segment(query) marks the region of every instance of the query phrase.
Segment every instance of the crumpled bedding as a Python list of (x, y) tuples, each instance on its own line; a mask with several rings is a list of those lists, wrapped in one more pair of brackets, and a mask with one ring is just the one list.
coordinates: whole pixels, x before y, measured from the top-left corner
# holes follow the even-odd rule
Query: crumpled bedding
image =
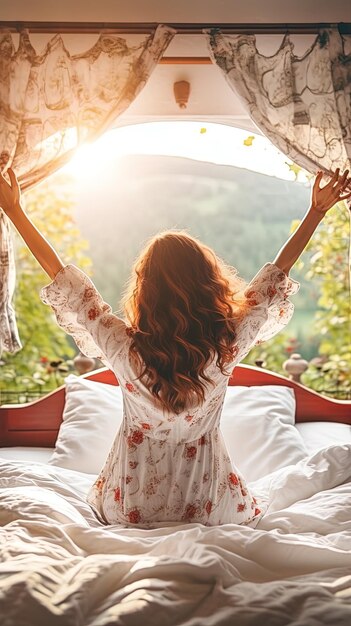
[(194, 524), (163, 526), (150, 530), (103, 525), (85, 501), (85, 496), (95, 476), (37, 463), (0, 460), (0, 614), (2, 626), (105, 626), (109, 625), (134, 626), (233, 626), (328, 625), (349, 626), (351, 622), (351, 444), (329, 446), (292, 466), (285, 467), (249, 485), (269, 500), (268, 510), (255, 528), (231, 524), (211, 527)]

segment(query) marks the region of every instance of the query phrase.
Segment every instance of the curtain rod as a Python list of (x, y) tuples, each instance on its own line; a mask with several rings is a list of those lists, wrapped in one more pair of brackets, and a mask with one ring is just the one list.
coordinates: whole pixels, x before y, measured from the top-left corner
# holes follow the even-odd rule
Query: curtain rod
[[(280, 34), (288, 32), (292, 34), (317, 34), (319, 30), (334, 27), (338, 27), (340, 34), (351, 34), (351, 22), (327, 23), (269, 23), (265, 24), (249, 23), (174, 23), (162, 22), (176, 30), (178, 34), (202, 34), (203, 29), (217, 28), (228, 34)], [(15, 32), (27, 29), (32, 33), (90, 34), (104, 32), (110, 34), (144, 34), (153, 32), (159, 24), (152, 22), (143, 23), (133, 22), (66, 22), (22, 21), (0, 21), (0, 28)]]

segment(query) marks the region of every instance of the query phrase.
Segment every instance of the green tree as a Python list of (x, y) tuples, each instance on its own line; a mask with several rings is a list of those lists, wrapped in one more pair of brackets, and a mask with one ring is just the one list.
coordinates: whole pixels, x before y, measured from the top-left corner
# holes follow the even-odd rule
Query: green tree
[[(351, 368), (351, 272), (350, 216), (346, 203), (339, 203), (330, 210), (317, 230), (296, 266), (299, 274), (319, 288), (319, 295), (317, 300), (318, 308), (315, 314), (309, 338), (311, 344), (318, 347), (318, 354), (302, 377), (302, 382), (308, 386), (327, 394), (332, 392), (339, 397), (346, 397), (350, 392)], [(269, 369), (282, 373), (282, 365), (287, 355), (299, 347), (298, 338), (289, 335), (288, 330), (262, 345), (257, 347), (250, 352), (245, 361), (252, 364), (259, 360)], [(294, 172), (296, 182), (301, 172), (310, 179), (314, 178), (294, 163), (287, 162), (290, 171)], [(296, 228), (299, 222), (295, 220), (292, 224), (292, 231)]]
[[(40, 289), (50, 281), (18, 234), (14, 233), (16, 256), (17, 280), (14, 304), (23, 348), (14, 355), (4, 354), (1, 368), (0, 389), (46, 390), (61, 384), (64, 371), (60, 373), (57, 368), (50, 366), (50, 362), (64, 360), (73, 357), (76, 351), (73, 343), (57, 325), (50, 307), (43, 304), (39, 298)], [(73, 216), (74, 202), (72, 180), (60, 172), (24, 195), (26, 211), (39, 229), (58, 251), (65, 263), (75, 263), (88, 272), (91, 264), (86, 252), (89, 243), (82, 239)]]
[[(319, 350), (320, 362), (316, 365), (311, 367), (304, 375), (303, 382), (317, 390), (336, 391), (340, 396), (350, 390), (351, 372), (351, 311), (350, 288), (350, 232), (349, 211), (345, 203), (339, 203), (327, 213), (308, 248), (312, 255), (309, 261), (309, 266), (305, 275), (307, 279), (319, 283), (320, 295), (318, 301), (319, 309), (316, 314), (313, 329), (314, 334), (319, 336), (320, 340)], [(301, 260), (299, 266), (304, 267)]]
[[(317, 346), (316, 356), (301, 379), (304, 384), (318, 391), (329, 393), (341, 398), (346, 397), (350, 392), (351, 368), (351, 310), (350, 287), (350, 238), (349, 213), (345, 203), (340, 203), (329, 211), (314, 235), (296, 266), (299, 273), (318, 288), (317, 310), (309, 334), (310, 342)], [(300, 349), (298, 338), (288, 329), (269, 341), (254, 348), (245, 359), (246, 363), (253, 364), (258, 360), (263, 361), (265, 367), (279, 373), (284, 373), (282, 365), (290, 353)], [(292, 223), (292, 230), (298, 226), (298, 220)]]

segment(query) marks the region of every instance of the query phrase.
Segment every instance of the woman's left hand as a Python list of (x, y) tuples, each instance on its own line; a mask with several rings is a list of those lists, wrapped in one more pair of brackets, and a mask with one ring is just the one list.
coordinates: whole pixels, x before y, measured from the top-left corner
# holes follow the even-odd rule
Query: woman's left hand
[(312, 191), (311, 202), (311, 209), (323, 215), (336, 203), (351, 197), (351, 192), (345, 193), (346, 189), (350, 186), (351, 178), (348, 178), (349, 170), (345, 170), (343, 176), (339, 176), (340, 168), (337, 168), (332, 178), (324, 187), (320, 188), (320, 183), (324, 172), (319, 171), (315, 179)]

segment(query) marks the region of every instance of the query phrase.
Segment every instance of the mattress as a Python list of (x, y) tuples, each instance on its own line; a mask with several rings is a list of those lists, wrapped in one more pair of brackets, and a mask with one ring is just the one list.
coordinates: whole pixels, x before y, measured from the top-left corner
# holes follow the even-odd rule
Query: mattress
[(15, 447), (0, 447), (0, 458), (12, 460), (19, 460), (32, 462), (47, 463), (51, 456), (54, 450), (53, 448), (33, 447), (24, 447), (19, 446)]
[(306, 422), (304, 423), (299, 423), (295, 425), (305, 443), (307, 450), (311, 453), (329, 446), (335, 444), (351, 443), (351, 425), (332, 422)]
[(85, 501), (85, 495), (94, 476), (37, 462), (0, 460), (0, 613), (4, 626), (78, 626), (107, 626), (112, 624), (130, 626), (228, 626), (294, 625), (349, 626), (351, 622), (351, 565), (350, 561), (351, 503), (351, 445), (335, 445), (326, 448), (293, 465), (279, 470), (251, 485), (252, 489), (269, 500), (268, 511), (255, 528), (230, 524), (214, 528), (195, 523), (149, 530), (102, 525)]

